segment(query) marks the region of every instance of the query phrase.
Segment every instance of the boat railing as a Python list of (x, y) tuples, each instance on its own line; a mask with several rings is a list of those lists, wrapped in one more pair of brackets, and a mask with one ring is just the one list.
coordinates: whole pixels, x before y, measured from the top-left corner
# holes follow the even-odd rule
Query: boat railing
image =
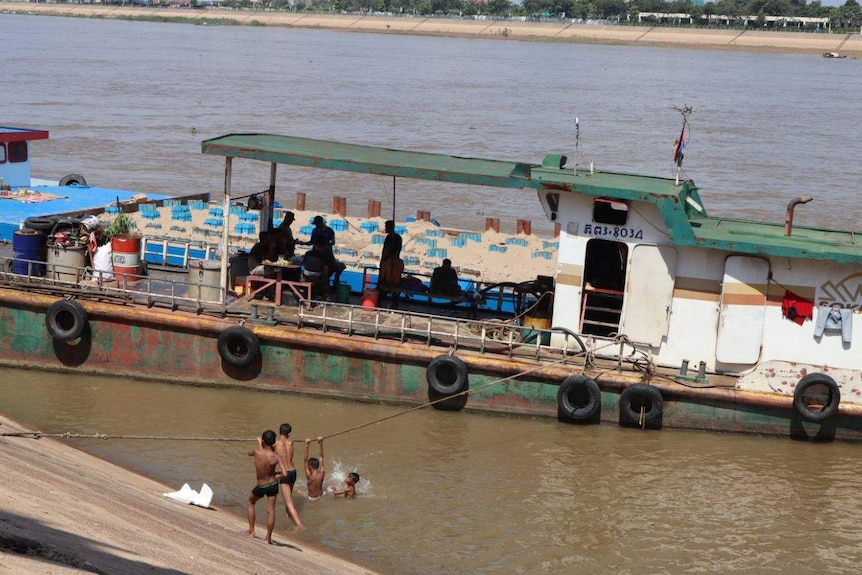
[(435, 315), (411, 310), (398, 310), (382, 308), (372, 308), (334, 302), (317, 302), (309, 309), (303, 306), (297, 307), (298, 327), (315, 327), (325, 332), (333, 330), (352, 335), (362, 335), (378, 339), (394, 339), (402, 342), (419, 341), (428, 346), (437, 345), (450, 346), (454, 349), (467, 348), (484, 353), (503, 354), (509, 357), (530, 357), (537, 360), (560, 359), (566, 363), (578, 357), (585, 358), (587, 350), (580, 338), (552, 329), (538, 329), (519, 325), (512, 320), (482, 319)]
[[(86, 267), (17, 258), (8, 258), (2, 268), (0, 277), (4, 283), (14, 286), (40, 287), (64, 293), (95, 294), (143, 303), (149, 306), (160, 304), (176, 309), (187, 307), (200, 311), (204, 309), (213, 309), (223, 315), (225, 307), (220, 303), (223, 291), (221, 286), (135, 274), (105, 272)], [(26, 266), (26, 273), (16, 273), (12, 271), (13, 264), (17, 266)]]

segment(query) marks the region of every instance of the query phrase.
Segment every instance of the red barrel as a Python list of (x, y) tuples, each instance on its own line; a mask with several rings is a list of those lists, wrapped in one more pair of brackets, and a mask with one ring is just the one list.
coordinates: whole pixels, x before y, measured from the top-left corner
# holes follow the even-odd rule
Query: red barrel
[(137, 277), (131, 277), (140, 273), (140, 262), (141, 238), (137, 236), (131, 236), (124, 234), (120, 234), (113, 237), (111, 241), (113, 270), (116, 279), (122, 282), (125, 277), (129, 276), (127, 281), (134, 281), (138, 279)]

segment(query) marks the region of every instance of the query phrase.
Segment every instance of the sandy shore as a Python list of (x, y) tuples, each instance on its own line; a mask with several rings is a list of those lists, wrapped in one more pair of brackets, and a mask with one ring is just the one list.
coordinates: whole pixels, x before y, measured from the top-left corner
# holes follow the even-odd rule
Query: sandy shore
[[(222, 511), (181, 504), (164, 497), (163, 493), (177, 490), (137, 475), (51, 439), (0, 437), (0, 552), (0, 574), (69, 574), (90, 573), (113, 574), (269, 574), (371, 574), (368, 570), (287, 539), (276, 530), (273, 546), (266, 545), (261, 538), (265, 530), (261, 525), (261, 514), (265, 517), (263, 502), (258, 505), (258, 539), (253, 540), (242, 533), (248, 527), (242, 519)], [(25, 430), (19, 425), (0, 415), (0, 432), (7, 433)]]
[(120, 18), (207, 20), (225, 19), (248, 25), (340, 30), (362, 32), (493, 38), (497, 39), (654, 46), (821, 54), (825, 52), (837, 52), (843, 55), (862, 56), (862, 34), (843, 34), (690, 29), (640, 26), (615, 26), (576, 24), (566, 22), (542, 23), (487, 20), (461, 20), (437, 18), (310, 14), (257, 11), (232, 11), (221, 9), (194, 9), (106, 6), (67, 4), (37, 4), (18, 2), (0, 2), (0, 11), (81, 17)]

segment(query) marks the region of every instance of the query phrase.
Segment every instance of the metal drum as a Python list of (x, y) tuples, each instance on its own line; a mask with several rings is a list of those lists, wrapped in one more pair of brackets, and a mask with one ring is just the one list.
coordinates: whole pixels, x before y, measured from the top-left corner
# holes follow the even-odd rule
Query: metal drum
[(12, 264), (12, 269), (13, 273), (23, 275), (42, 276), (46, 273), (44, 264), (36, 264), (31, 262), (35, 261), (44, 262), (43, 250), (45, 241), (45, 234), (41, 231), (26, 228), (13, 231), (13, 255), (15, 259)]

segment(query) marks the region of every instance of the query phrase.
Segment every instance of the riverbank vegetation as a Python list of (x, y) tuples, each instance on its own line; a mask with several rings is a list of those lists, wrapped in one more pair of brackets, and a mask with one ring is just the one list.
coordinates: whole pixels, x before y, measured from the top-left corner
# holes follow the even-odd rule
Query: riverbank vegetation
[[(804, 22), (799, 19), (829, 18), (829, 26), (833, 31), (858, 30), (862, 24), (862, 9), (856, 0), (847, 0), (843, 7), (823, 6), (820, 0), (808, 3), (803, 0), (721, 0), (705, 3), (688, 0), (676, 0), (669, 2), (661, 0), (524, 0), (520, 3), (503, 0), (490, 0), (479, 2), (475, 0), (315, 0), (303, 11), (321, 12), (448, 17), (469, 17), (486, 16), (524, 18), (537, 21), (575, 19), (630, 25), (636, 24), (721, 28), (772, 28), (790, 31), (824, 31), (825, 27), (816, 22)], [(250, 8), (256, 5), (254, 0), (224, 0), (221, 5), (227, 8)], [(295, 11), (288, 0), (270, 0), (270, 9)], [(687, 15), (687, 18), (638, 18), (641, 13), (675, 15)]]

